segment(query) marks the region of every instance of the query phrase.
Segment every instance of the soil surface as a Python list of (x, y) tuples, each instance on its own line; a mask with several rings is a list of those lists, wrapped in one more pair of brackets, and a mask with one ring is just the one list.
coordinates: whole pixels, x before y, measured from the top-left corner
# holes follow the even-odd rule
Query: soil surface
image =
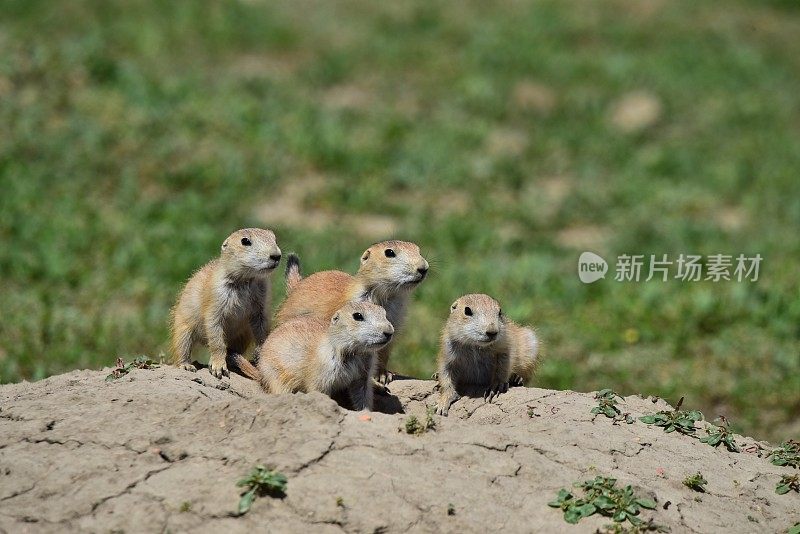
[[(434, 417), (436, 428), (418, 436), (405, 433), (405, 422), (412, 413), (423, 422), (436, 397), (434, 381), (398, 380), (390, 384), (391, 396), (378, 398), (381, 411), (404, 413), (361, 413), (344, 410), (323, 394), (265, 395), (250, 381), (237, 375), (218, 381), (205, 370), (192, 373), (164, 366), (153, 369), (137, 369), (112, 382), (104, 381), (110, 370), (73, 372), (37, 382), (0, 386), (0, 532), (339, 532), (592, 532), (612, 522), (595, 514), (574, 526), (564, 522), (561, 511), (547, 506), (561, 488), (601, 475), (616, 477), (619, 485), (631, 484), (639, 496), (656, 500), (656, 510), (643, 510), (640, 517), (679, 532), (782, 532), (800, 521), (800, 494), (777, 495), (774, 488), (782, 475), (797, 471), (772, 465), (758, 449), (770, 445), (736, 435), (737, 444), (748, 452), (732, 453), (636, 420), (632, 425), (591, 414), (593, 394), (516, 387), (489, 404), (481, 398), (465, 398), (454, 404), (448, 417)], [(260, 463), (286, 474), (289, 483), (284, 498), (258, 496), (248, 514), (236, 515), (241, 490), (235, 483)], [(636, 417), (669, 407), (664, 401), (632, 396), (619, 403), (621, 410)], [(696, 493), (682, 484), (685, 477), (699, 471), (708, 479), (707, 493)]]

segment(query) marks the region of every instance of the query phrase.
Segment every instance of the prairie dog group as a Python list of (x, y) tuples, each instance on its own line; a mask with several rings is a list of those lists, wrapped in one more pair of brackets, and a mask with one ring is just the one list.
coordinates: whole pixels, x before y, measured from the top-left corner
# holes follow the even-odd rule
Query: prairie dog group
[(336, 310), (328, 321), (313, 317), (301, 317), (289, 320), (278, 326), (263, 345), (258, 361), (258, 366), (262, 387), (269, 393), (303, 392), (320, 391), (330, 396), (343, 391), (349, 394), (353, 409), (359, 410), (372, 410), (373, 391), (372, 382), (377, 362), (378, 351), (391, 341), (394, 331), (384, 308), (368, 302), (351, 301)]
[[(353, 300), (369, 301), (385, 308), (387, 318), (397, 331), (401, 328), (404, 320), (406, 307), (410, 292), (425, 279), (429, 266), (416, 244), (404, 241), (390, 240), (371, 245), (361, 256), (359, 269), (354, 276), (340, 271), (321, 271), (305, 277), (301, 277), (299, 262), (296, 256), (291, 256), (286, 265), (287, 297), (275, 317), (278, 325), (291, 319), (301, 317), (313, 317), (325, 321), (329, 320), (334, 313), (346, 303)], [(393, 375), (386, 369), (391, 351), (391, 344), (379, 351), (377, 375), (384, 383), (389, 382)]]
[[(415, 243), (393, 240), (371, 245), (361, 256), (359, 269), (354, 276), (340, 271), (323, 271), (302, 278), (298, 256), (290, 255), (286, 269), (287, 296), (276, 314), (277, 328), (270, 334), (271, 287), (270, 276), (283, 256), (272, 231), (250, 227), (233, 232), (222, 244), (220, 256), (196, 271), (182, 289), (171, 315), (171, 352), (175, 365), (194, 372), (190, 359), (196, 343), (209, 346), (211, 374), (218, 378), (228, 375), (228, 363), (248, 377), (258, 381), (267, 393), (320, 391), (332, 397), (346, 395), (356, 410), (373, 409), (373, 379), (382, 378), (384, 384), (393, 378), (387, 367), (393, 336), (402, 325), (410, 292), (425, 279), (430, 266)], [(541, 342), (534, 328), (519, 326), (504, 315), (497, 300), (485, 294), (467, 294), (455, 301), (442, 331), (438, 362), (439, 395), (436, 413), (446, 416), (452, 404), (471, 390), (479, 389), (488, 401), (512, 387), (529, 381), (536, 368)], [(255, 342), (253, 364), (243, 354)]]
[(533, 329), (519, 326), (504, 315), (499, 303), (493, 298), (484, 294), (468, 294), (458, 299), (451, 305), (449, 317), (442, 331), (438, 363), (439, 397), (436, 410), (439, 415), (447, 415), (452, 404), (470, 389), (481, 388), (484, 392), (484, 398), (490, 401), (496, 396), (508, 390), (509, 382), (513, 376), (515, 382), (528, 380), (532, 374), (538, 357), (539, 341)]
[(188, 370), (195, 370), (190, 361), (192, 350), (197, 343), (207, 345), (210, 352), (210, 372), (218, 378), (228, 374), (226, 359), (235, 354), (242, 355), (255, 340), (256, 353), (268, 336), (270, 319), (271, 289), (269, 276), (277, 266), (282, 256), (273, 231), (255, 228), (245, 228), (232, 233), (222, 244), (220, 256), (208, 263), (193, 274), (182, 290), (171, 314), (171, 351), (174, 364)]

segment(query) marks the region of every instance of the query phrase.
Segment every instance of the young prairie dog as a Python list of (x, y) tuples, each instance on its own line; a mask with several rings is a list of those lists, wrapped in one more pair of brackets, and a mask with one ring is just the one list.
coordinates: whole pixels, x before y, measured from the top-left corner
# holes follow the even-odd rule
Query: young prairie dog
[(483, 294), (469, 294), (458, 299), (451, 306), (450, 315), (443, 329), (438, 361), (439, 399), (436, 412), (441, 415), (447, 415), (451, 405), (461, 397), (468, 388), (484, 388), (484, 398), (490, 401), (496, 396), (507, 391), (512, 375), (526, 381), (533, 374), (538, 350), (538, 340), (532, 330), (519, 326), (504, 315), (498, 302), (490, 296)]
[[(385, 308), (387, 318), (396, 330), (401, 328), (405, 315), (405, 310), (410, 293), (426, 276), (429, 266), (416, 244), (408, 242), (391, 240), (372, 245), (362, 254), (358, 271), (355, 276), (339, 271), (325, 271), (316, 273), (304, 278), (300, 274), (299, 259), (292, 254), (288, 260), (286, 273), (287, 295), (276, 316), (276, 322), (280, 324), (298, 317), (313, 317), (327, 322), (338, 308), (353, 300), (366, 300)], [(392, 374), (386, 369), (392, 346), (388, 344), (378, 352), (377, 375), (384, 384), (392, 380)]]
[(276, 328), (263, 346), (258, 361), (258, 368), (263, 389), (269, 393), (304, 392), (319, 391), (331, 396), (343, 391), (349, 394), (354, 410), (373, 410), (373, 393), (372, 380), (376, 367), (378, 350), (386, 346), (392, 338), (394, 330), (383, 308), (372, 303), (353, 301), (345, 304), (333, 313), (328, 322), (315, 317), (300, 317), (287, 321)]
[(188, 370), (195, 371), (190, 362), (192, 350), (197, 343), (209, 346), (210, 354), (210, 372), (218, 378), (228, 375), (226, 358), (243, 354), (250, 344), (255, 340), (257, 355), (269, 332), (270, 284), (269, 275), (277, 266), (282, 256), (273, 232), (264, 229), (248, 228), (233, 232), (222, 244), (220, 256), (210, 262), (194, 273), (182, 290), (171, 314), (171, 350), (174, 364)]

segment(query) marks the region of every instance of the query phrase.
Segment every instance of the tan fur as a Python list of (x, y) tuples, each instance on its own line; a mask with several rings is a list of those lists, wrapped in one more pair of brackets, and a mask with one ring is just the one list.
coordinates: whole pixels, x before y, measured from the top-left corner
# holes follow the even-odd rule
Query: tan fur
[[(349, 394), (353, 408), (371, 410), (373, 395), (372, 380), (376, 367), (378, 350), (391, 340), (394, 329), (388, 320), (384, 309), (372, 303), (353, 301), (345, 304), (333, 313), (328, 322), (315, 317), (300, 317), (286, 321), (275, 329), (262, 347), (258, 363), (262, 387), (269, 393), (304, 392), (319, 391), (331, 396), (343, 391)], [(354, 314), (360, 314), (361, 321), (355, 318)]]
[[(329, 320), (336, 310), (352, 300), (367, 300), (385, 308), (388, 320), (398, 329), (402, 327), (409, 293), (425, 278), (429, 265), (415, 244), (402, 241), (385, 241), (371, 246), (362, 254), (360, 267), (355, 276), (339, 271), (324, 271), (302, 278), (298, 267), (287, 273), (287, 296), (276, 316), (276, 323), (281, 324), (297, 317), (310, 317), (325, 321)], [(385, 382), (391, 380), (391, 374), (386, 370), (392, 346), (390, 343), (379, 352), (378, 375)], [(386, 257), (386, 250), (394, 251), (394, 257)]]
[(511, 375), (509, 380), (510, 386), (521, 386), (529, 382), (533, 376), (540, 360), (541, 340), (535, 328), (531, 327), (521, 326), (508, 319), (506, 328), (511, 361)]
[[(195, 370), (190, 361), (192, 350), (197, 343), (209, 346), (211, 373), (218, 378), (228, 374), (226, 358), (233, 358), (244, 353), (254, 340), (258, 349), (263, 344), (269, 331), (270, 287), (269, 275), (279, 263), (281, 252), (271, 231), (257, 228), (249, 228), (235, 231), (223, 242), (220, 256), (199, 269), (189, 280), (182, 290), (171, 313), (171, 351), (174, 364), (189, 370)], [(242, 239), (249, 239), (250, 245), (243, 244)]]

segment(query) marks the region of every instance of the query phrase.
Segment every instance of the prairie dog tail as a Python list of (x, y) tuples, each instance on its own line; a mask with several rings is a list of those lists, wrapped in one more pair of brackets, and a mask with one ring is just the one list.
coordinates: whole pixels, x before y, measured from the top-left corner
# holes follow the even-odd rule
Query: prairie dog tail
[(530, 327), (523, 328), (523, 330), (528, 339), (530, 350), (533, 356), (534, 364), (538, 363), (540, 355), (541, 344), (541, 340), (537, 333), (535, 329)]
[(509, 329), (512, 334), (512, 342), (511, 352), (512, 356), (511, 367), (511, 383), (515, 386), (521, 386), (528, 382), (533, 377), (540, 362), (541, 358), (542, 341), (535, 328), (529, 327), (524, 327), (514, 324), (510, 324)]
[(260, 371), (250, 362), (243, 356), (239, 354), (233, 354), (228, 357), (228, 364), (241, 372), (245, 376), (260, 383), (262, 378)]
[(288, 255), (285, 273), (287, 292), (291, 291), (302, 278), (300, 271), (300, 261), (298, 256), (293, 252)]

